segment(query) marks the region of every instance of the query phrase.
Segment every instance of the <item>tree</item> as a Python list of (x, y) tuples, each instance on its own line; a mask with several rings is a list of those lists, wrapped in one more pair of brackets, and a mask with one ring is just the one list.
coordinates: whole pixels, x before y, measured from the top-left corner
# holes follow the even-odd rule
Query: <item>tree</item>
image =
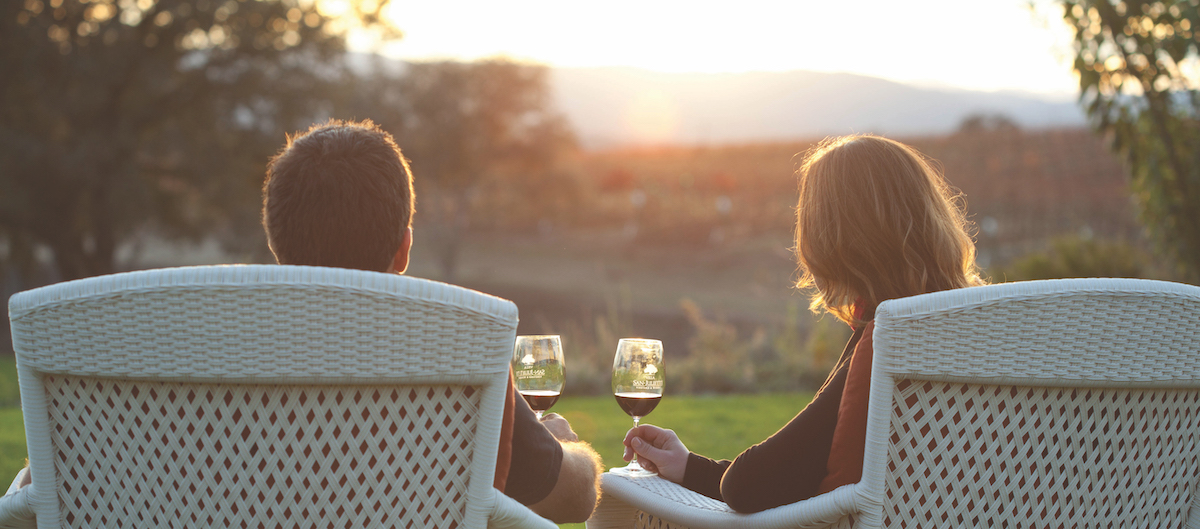
[(352, 27), (375, 31), (385, 37), (399, 35), (381, 16), (387, 0), (331, 12), (339, 4), (297, 0), (15, 0), (0, 3), (0, 242), (5, 242), (12, 262), (30, 262), (30, 253), (39, 246), (49, 249), (60, 280), (114, 272), (116, 247), (140, 231), (150, 230), (168, 237), (187, 237), (223, 230), (244, 230), (247, 222), (256, 223), (264, 160), (278, 148), (284, 132), (307, 126), (346, 74), (343, 38)]
[(432, 62), (411, 64), (392, 74), (386, 66), (378, 63), (371, 68), (378, 76), (359, 85), (359, 109), (396, 136), (403, 151), (411, 160), (418, 188), (418, 212), (430, 221), (417, 229), (433, 236), (419, 239), (432, 242), (445, 280), (453, 281), (464, 233), (470, 224), (474, 198), (485, 182), (503, 175), (522, 175), (548, 171), (562, 152), (574, 146), (574, 137), (564, 118), (551, 107), (546, 67), (496, 59), (473, 62)]
[(1181, 276), (1190, 281), (1200, 281), (1200, 98), (1197, 68), (1200, 64), (1200, 12), (1195, 2), (1114, 0), (1063, 0), (1065, 20), (1074, 28), (1075, 69), (1080, 79), (1080, 98), (1095, 128), (1111, 137), (1113, 149), (1125, 159), (1131, 169), (1133, 190), (1142, 220), (1161, 247), (1176, 259)]
[(1018, 125), (1013, 119), (1006, 115), (1001, 113), (980, 113), (969, 114), (960, 121), (957, 132), (961, 134), (976, 134), (990, 132), (998, 132), (1019, 133), (1020, 129)]

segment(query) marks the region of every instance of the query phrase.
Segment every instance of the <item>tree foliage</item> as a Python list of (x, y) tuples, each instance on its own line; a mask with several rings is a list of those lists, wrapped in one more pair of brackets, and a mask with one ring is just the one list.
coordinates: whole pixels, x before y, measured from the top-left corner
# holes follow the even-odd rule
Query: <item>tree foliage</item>
[[(576, 144), (566, 119), (552, 107), (547, 67), (498, 59), (469, 62), (429, 62), (409, 64), (400, 69), (390, 69), (380, 60), (370, 70), (376, 72), (356, 88), (360, 117), (369, 117), (394, 134), (411, 163), (418, 189), (418, 208), (425, 224), (417, 226), (419, 240), (432, 242), (445, 280), (453, 280), (462, 239), (478, 206), (484, 185), (506, 177), (511, 186), (551, 170), (560, 154)], [(540, 207), (531, 202), (519, 207)]]
[(0, 241), (7, 245), (10, 262), (31, 262), (34, 247), (49, 248), (60, 280), (112, 272), (117, 246), (139, 231), (151, 230), (167, 237), (192, 236), (255, 222), (264, 159), (277, 149), (284, 132), (303, 127), (326, 106), (344, 75), (344, 38), (351, 27), (373, 30), (390, 37), (399, 34), (380, 17), (386, 1), (326, 3), (310, 0), (15, 0), (0, 2), (0, 224)]
[(1074, 28), (1075, 69), (1080, 79), (1080, 98), (1095, 128), (1111, 137), (1114, 149), (1123, 156), (1131, 169), (1134, 194), (1143, 221), (1162, 248), (1177, 260), (1181, 276), (1192, 281), (1200, 281), (1200, 92), (1200, 8), (1195, 1), (1076, 0), (1063, 0), (1065, 20)]

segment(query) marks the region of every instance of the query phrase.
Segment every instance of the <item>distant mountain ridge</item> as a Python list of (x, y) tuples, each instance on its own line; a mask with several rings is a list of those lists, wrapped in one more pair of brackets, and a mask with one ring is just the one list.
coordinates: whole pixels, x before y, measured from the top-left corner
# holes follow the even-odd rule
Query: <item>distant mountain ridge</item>
[(973, 114), (1004, 115), (1024, 129), (1076, 126), (1085, 124), (1084, 114), (1073, 100), (1057, 100), (1043, 95), (1015, 92), (990, 92), (916, 87), (883, 79), (844, 73), (823, 73), (804, 71), (707, 74), (693, 73), (665, 73), (626, 67), (552, 68), (551, 84), (556, 104), (570, 120), (585, 147), (591, 148), (642, 144), (713, 144), (806, 139), (828, 135), (871, 132), (890, 135), (939, 134), (956, 130), (964, 118)]

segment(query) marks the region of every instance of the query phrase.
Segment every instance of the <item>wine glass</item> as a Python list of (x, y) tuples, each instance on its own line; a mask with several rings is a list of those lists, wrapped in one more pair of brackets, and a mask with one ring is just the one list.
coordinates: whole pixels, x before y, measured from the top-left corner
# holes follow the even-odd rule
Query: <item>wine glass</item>
[(548, 410), (559, 398), (565, 381), (564, 360), (560, 337), (556, 335), (523, 335), (516, 338), (512, 363), (515, 387), (532, 409), (540, 421), (544, 411)]
[[(619, 341), (613, 365), (612, 388), (615, 397), (622, 410), (633, 417), (635, 429), (641, 418), (649, 414), (660, 402), (664, 386), (663, 346), (660, 340), (624, 338)], [(633, 458), (626, 467), (611, 469), (615, 473), (637, 476), (655, 474), (640, 466), (635, 453)]]

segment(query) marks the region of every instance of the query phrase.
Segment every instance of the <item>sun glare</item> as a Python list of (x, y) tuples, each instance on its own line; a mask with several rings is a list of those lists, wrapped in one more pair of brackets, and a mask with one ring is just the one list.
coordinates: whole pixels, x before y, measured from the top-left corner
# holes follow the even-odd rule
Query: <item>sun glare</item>
[(651, 90), (638, 93), (627, 107), (623, 113), (623, 120), (628, 137), (635, 138), (644, 143), (663, 143), (672, 140), (676, 135), (679, 118), (679, 112), (676, 105), (665, 92), (657, 90)]
[(965, 3), (957, 0), (863, 0), (856, 2), (746, 0), (737, 4), (709, 4), (671, 0), (648, 1), (614, 0), (602, 3), (540, 0), (424, 2), (397, 0), (387, 12), (406, 35), (403, 40), (382, 46), (383, 53), (408, 60), (471, 59), (500, 56), (564, 67), (628, 66), (667, 72), (728, 72), (801, 70), (849, 72), (904, 81), (989, 90), (1016, 89), (1044, 92), (1070, 92), (1077, 86), (1066, 58), (1070, 36), (1056, 11), (1043, 4), (1032, 13), (1027, 0), (983, 0)]
[(316, 4), (317, 10), (323, 15), (327, 17), (334, 18), (340, 17), (346, 15), (350, 10), (350, 5), (348, 0), (324, 0)]

